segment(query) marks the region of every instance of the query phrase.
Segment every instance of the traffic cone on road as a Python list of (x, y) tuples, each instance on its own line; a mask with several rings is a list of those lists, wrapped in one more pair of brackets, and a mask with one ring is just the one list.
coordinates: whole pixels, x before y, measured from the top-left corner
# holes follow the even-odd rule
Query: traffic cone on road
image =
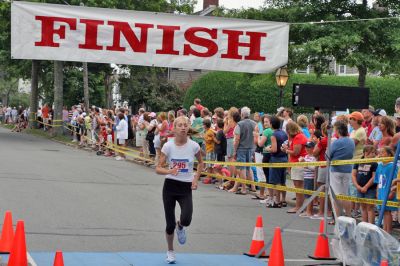
[[(264, 240), (263, 224), (261, 215), (260, 214), (257, 218), (252, 240), (250, 247), (249, 252), (243, 254), (252, 257), (256, 256), (265, 245)], [(263, 251), (260, 257), (262, 258), (266, 258), (268, 257), (265, 252), (266, 251)]]
[(0, 253), (10, 253), (12, 246), (14, 238), (14, 232), (12, 222), (12, 216), (11, 211), (6, 211), (2, 230), (1, 234), (0, 245)]
[(27, 258), (27, 254), (25, 238), (24, 221), (23, 222), (22, 220), (17, 222), (16, 230), (12, 248), (10, 254), (9, 260), (7, 265), (10, 266), (28, 266)]
[(275, 230), (270, 253), (268, 264), (268, 266), (285, 266), (284, 257), (281, 234), (281, 229), (278, 227), (276, 227)]
[(56, 251), (54, 262), (53, 266), (64, 266), (63, 257), (62, 251)]
[(321, 235), (322, 233), (323, 235), (325, 226), (324, 219), (323, 217), (320, 221), (319, 232)]
[(315, 248), (314, 255), (308, 255), (309, 258), (316, 260), (334, 260), (337, 258), (332, 258), (330, 257), (329, 244), (329, 240), (327, 236), (322, 233), (319, 233), (317, 240), (317, 243)]
[(380, 264), (380, 266), (389, 266), (388, 261), (386, 260), (382, 260)]

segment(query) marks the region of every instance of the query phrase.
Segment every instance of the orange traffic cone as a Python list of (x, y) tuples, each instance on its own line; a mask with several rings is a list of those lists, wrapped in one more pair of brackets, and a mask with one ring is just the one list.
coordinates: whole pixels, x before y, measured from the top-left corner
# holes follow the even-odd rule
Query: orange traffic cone
[[(265, 245), (264, 240), (263, 224), (262, 220), (262, 216), (258, 216), (257, 218), (255, 227), (252, 240), (250, 247), (249, 252), (243, 254), (252, 257), (256, 256)], [(265, 252), (266, 251), (263, 251), (260, 257), (264, 258), (268, 257)]]
[(315, 247), (314, 255), (309, 255), (308, 257), (315, 260), (334, 260), (337, 258), (334, 258), (330, 257), (329, 244), (329, 240), (327, 236), (322, 233), (319, 233), (317, 240), (316, 249)]
[(64, 266), (63, 257), (62, 251), (56, 251), (54, 262), (53, 266)]
[(10, 253), (12, 246), (14, 238), (14, 232), (12, 224), (12, 216), (11, 211), (6, 211), (5, 215), (4, 222), (1, 234), (0, 245), (0, 253)]
[(11, 251), (8, 263), (8, 266), (28, 266), (27, 259), (27, 255), (25, 237), (24, 224), (24, 220), (23, 222), (22, 220), (17, 222), (15, 237)]
[(272, 243), (269, 260), (268, 262), (268, 266), (285, 266), (283, 249), (282, 243), (281, 234), (281, 229), (278, 227), (275, 228), (274, 237)]
[(324, 218), (322, 218), (320, 222), (319, 231), (320, 234), (323, 234), (324, 232), (325, 225), (324, 220)]
[(389, 266), (388, 261), (386, 260), (382, 260), (380, 266)]

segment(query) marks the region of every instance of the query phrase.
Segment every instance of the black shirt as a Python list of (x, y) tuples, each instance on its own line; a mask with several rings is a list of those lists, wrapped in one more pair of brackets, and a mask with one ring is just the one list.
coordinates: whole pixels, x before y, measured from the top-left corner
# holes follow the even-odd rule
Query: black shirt
[[(356, 178), (357, 182), (361, 187), (365, 186), (372, 177), (372, 173), (376, 172), (376, 170), (378, 166), (378, 164), (374, 162), (375, 163), (359, 164), (355, 164), (353, 168), (355, 170), (357, 170), (357, 174)], [(376, 189), (376, 184), (374, 184), (367, 190)]]
[(226, 155), (227, 143), (225, 135), (223, 131), (224, 130), (219, 130), (216, 135), (216, 139), (221, 142), (220, 143), (220, 144), (215, 143), (214, 150), (214, 151), (216, 154), (220, 154), (223, 156), (225, 156)]

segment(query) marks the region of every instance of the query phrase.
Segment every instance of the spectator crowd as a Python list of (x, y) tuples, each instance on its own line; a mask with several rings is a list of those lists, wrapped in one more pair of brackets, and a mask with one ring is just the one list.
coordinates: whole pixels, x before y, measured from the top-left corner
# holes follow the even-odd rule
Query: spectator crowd
[[(75, 142), (82, 146), (91, 146), (99, 155), (114, 156), (116, 160), (125, 160), (125, 155), (121, 150), (129, 146), (139, 148), (141, 156), (157, 163), (164, 144), (174, 139), (173, 122), (177, 116), (187, 116), (191, 123), (190, 138), (201, 146), (205, 161), (233, 162), (280, 163), (313, 162), (317, 161), (357, 159), (393, 156), (400, 137), (400, 97), (395, 101), (395, 114), (390, 118), (385, 110), (372, 107), (350, 113), (338, 113), (332, 118), (333, 129), (331, 150), (327, 154), (329, 124), (326, 115), (317, 110), (309, 116), (301, 114), (295, 117), (291, 108), (278, 107), (276, 114), (270, 115), (259, 112), (252, 113), (248, 107), (210, 110), (201, 104), (201, 99), (195, 99), (189, 110), (182, 108), (165, 112), (149, 112), (140, 107), (137, 114), (131, 114), (127, 108), (102, 109), (94, 106), (87, 111), (82, 104), (74, 106), (70, 109), (64, 108), (62, 120), (66, 126), (65, 134), (70, 134)], [(230, 181), (214, 179), (211, 174), (216, 174), (284, 186), (288, 180), (297, 188), (315, 190), (326, 183), (327, 167), (299, 167), (277, 168), (217, 165), (209, 163), (205, 166), (208, 174), (201, 179), (204, 184), (214, 184), (218, 189), (241, 195), (249, 194), (268, 208), (284, 208), (288, 206), (285, 191), (260, 188)], [(330, 185), (335, 193), (370, 199), (383, 199), (386, 187), (391, 186), (389, 200), (396, 201), (395, 191), (397, 179), (389, 185), (387, 181), (394, 166), (397, 175), (397, 166), (392, 163), (373, 162), (350, 165), (331, 166)], [(346, 202), (342, 202), (343, 211), (336, 206), (329, 206), (328, 213), (331, 217), (332, 208), (369, 223), (374, 223), (379, 206)], [(25, 127), (29, 111), (22, 108), (0, 107), (0, 118), (3, 123), (21, 124), (18, 129)], [(300, 217), (313, 219), (322, 219), (324, 212), (324, 198), (319, 198), (310, 203)], [(391, 232), (393, 226), (399, 226), (397, 208), (385, 207), (384, 230)], [(51, 107), (46, 104), (37, 111), (37, 118), (42, 124), (42, 129), (47, 130), (51, 127), (52, 113)], [(298, 193), (293, 207), (286, 210), (288, 214), (296, 214), (308, 196)], [(118, 149), (113, 149), (110, 145), (116, 145)]]

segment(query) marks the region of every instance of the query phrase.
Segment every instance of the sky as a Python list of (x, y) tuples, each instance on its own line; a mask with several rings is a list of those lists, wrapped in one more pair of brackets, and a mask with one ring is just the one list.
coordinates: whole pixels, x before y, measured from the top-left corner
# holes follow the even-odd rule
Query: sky
[[(264, 1), (265, 0), (245, 0), (247, 1), (239, 0), (219, 0), (220, 7), (221, 6), (223, 6), (227, 8), (240, 8), (242, 7), (247, 8), (252, 7), (257, 8), (263, 5)], [(203, 4), (203, 0), (198, 0), (198, 3), (195, 8), (195, 11), (199, 11), (202, 10)]]

